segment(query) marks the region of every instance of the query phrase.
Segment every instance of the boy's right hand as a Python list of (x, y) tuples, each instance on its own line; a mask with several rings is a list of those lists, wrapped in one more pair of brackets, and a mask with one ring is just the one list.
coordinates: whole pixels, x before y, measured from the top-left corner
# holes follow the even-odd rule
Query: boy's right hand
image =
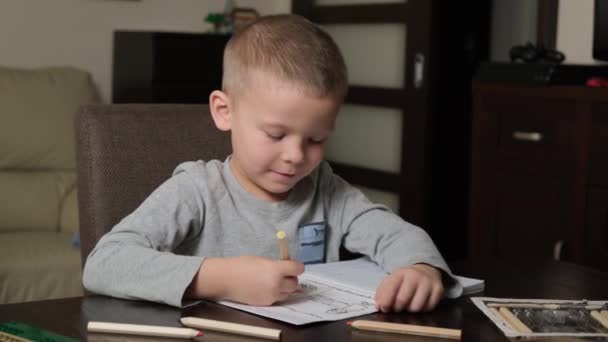
[(226, 299), (255, 306), (267, 306), (286, 299), (290, 294), (299, 291), (297, 276), (304, 272), (304, 266), (301, 262), (289, 260), (280, 261), (254, 256), (242, 256), (230, 258), (207, 258), (202, 264), (197, 274), (189, 287), (187, 296), (197, 298), (213, 298)]

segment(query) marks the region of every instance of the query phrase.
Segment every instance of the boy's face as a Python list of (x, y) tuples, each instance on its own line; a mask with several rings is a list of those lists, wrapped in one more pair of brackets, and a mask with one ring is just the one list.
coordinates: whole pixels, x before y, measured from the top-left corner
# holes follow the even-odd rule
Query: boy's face
[[(256, 82), (245, 90), (238, 93), (238, 99), (230, 98), (224, 93), (217, 91), (210, 96), (210, 103), (216, 123), (220, 129), (231, 131), (233, 153), (230, 165), (233, 172), (240, 184), (253, 195), (264, 200), (275, 201), (284, 200), (292, 187), (304, 177), (310, 174), (319, 164), (324, 156), (325, 144), (333, 129), (339, 102), (329, 97), (312, 97), (293, 87), (284, 87), (268, 81)], [(217, 105), (223, 101), (225, 106)]]

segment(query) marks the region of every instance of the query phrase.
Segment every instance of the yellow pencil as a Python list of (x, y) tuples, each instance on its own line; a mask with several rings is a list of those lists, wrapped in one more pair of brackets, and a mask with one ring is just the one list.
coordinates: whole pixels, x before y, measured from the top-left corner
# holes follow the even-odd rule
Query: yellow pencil
[(283, 231), (278, 231), (276, 235), (277, 238), (279, 242), (280, 248), (280, 259), (283, 260), (290, 260), (288, 243), (286, 233)]
[(356, 320), (351, 322), (347, 322), (347, 324), (356, 329), (383, 332), (405, 334), (414, 335), (435, 337), (460, 340), (461, 336), (461, 330), (435, 327), (414, 325), (363, 320)]

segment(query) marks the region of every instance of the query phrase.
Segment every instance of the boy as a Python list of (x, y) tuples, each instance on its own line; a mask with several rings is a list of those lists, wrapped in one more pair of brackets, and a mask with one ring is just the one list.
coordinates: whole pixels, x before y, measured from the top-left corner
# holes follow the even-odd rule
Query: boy
[[(443, 296), (442, 273), (449, 274), (449, 269), (426, 233), (389, 212), (384, 206), (370, 203), (359, 191), (336, 176), (322, 159), (326, 142), (334, 128), (335, 119), (347, 89), (346, 67), (337, 46), (327, 34), (305, 19), (294, 15), (280, 15), (262, 18), (232, 38), (225, 49), (222, 90), (210, 93), (210, 107), (214, 122), (219, 129), (231, 132), (232, 154), (226, 161), (188, 162), (178, 166), (172, 177), (151, 194), (138, 209), (124, 219), (100, 240), (86, 261), (83, 280), (87, 290), (117, 297), (150, 300), (181, 307), (185, 299), (218, 298), (254, 305), (271, 305), (286, 298), (298, 290), (297, 276), (304, 271), (304, 263), (339, 261), (339, 246), (368, 256), (390, 273), (377, 289), (376, 305), (382, 312), (432, 310)], [(278, 229), (287, 233), (294, 260), (278, 260), (279, 249), (275, 235)]]

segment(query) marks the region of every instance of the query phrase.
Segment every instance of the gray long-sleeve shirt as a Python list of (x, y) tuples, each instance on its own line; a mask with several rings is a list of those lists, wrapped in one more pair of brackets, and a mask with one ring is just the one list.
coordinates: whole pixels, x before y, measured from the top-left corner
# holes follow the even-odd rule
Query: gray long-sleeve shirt
[(227, 160), (223, 162), (215, 160), (209, 161), (186, 162), (177, 167), (173, 176), (152, 193), (135, 211), (126, 217), (101, 239), (86, 260), (83, 277), (84, 287), (93, 292), (123, 298), (148, 300), (181, 307), (184, 293), (206, 257), (224, 257), (254, 255), (277, 259), (280, 254), (275, 232), (282, 230), (286, 232), (292, 257), (306, 263), (338, 261), (341, 244), (350, 251), (367, 255), (387, 272), (417, 263), (427, 263), (450, 273), (448, 267), (426, 232), (406, 222), (382, 205), (372, 203), (359, 191), (334, 174), (328, 164), (324, 162), (310, 175), (299, 182), (284, 201), (271, 203), (256, 198), (241, 187), (231, 171)]

